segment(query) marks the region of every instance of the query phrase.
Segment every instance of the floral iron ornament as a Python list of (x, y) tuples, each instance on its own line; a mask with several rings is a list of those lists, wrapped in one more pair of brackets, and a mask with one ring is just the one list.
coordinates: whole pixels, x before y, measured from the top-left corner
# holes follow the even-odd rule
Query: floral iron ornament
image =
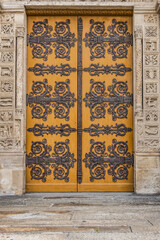
[(56, 22), (55, 31), (56, 32), (52, 33), (53, 29), (53, 27), (49, 25), (48, 26), (48, 21), (49, 20), (45, 19), (42, 21), (33, 22), (33, 26), (32, 28), (33, 32), (29, 35), (27, 40), (28, 44), (32, 48), (32, 52), (33, 58), (42, 58), (45, 62), (48, 58), (48, 55), (52, 53), (52, 48), (55, 48), (55, 54), (56, 58), (64, 58), (67, 60), (71, 59), (70, 58), (70, 49), (75, 46), (75, 43), (77, 40), (74, 33), (71, 33), (69, 23), (70, 25), (70, 20), (68, 19), (67, 18), (66, 22), (60, 21), (61, 22)]
[(96, 23), (92, 18), (90, 21), (91, 26), (90, 27), (90, 32), (85, 34), (85, 38), (82, 40), (85, 42), (85, 46), (90, 48), (90, 55), (91, 53), (90, 59), (93, 60), (96, 58), (100, 58), (105, 57), (106, 49), (104, 48), (108, 47), (108, 53), (112, 55), (112, 59), (115, 60), (118, 58), (127, 58), (128, 48), (133, 45), (133, 36), (128, 31), (127, 21), (123, 22), (124, 21), (118, 21), (115, 19), (112, 20), (112, 25), (110, 25), (107, 29), (107, 33), (105, 27), (104, 22), (97, 21)]
[(112, 115), (112, 119), (115, 121), (118, 117), (120, 119), (127, 118), (128, 112), (128, 108), (132, 105), (133, 107), (133, 95), (128, 92), (128, 89), (127, 82), (118, 81), (117, 83), (116, 79), (113, 79), (113, 85), (108, 86), (108, 89), (109, 93), (105, 92), (105, 82), (95, 81), (91, 78), (91, 83), (90, 92), (86, 94), (85, 98), (82, 100), (85, 102), (85, 106), (90, 108), (90, 115), (91, 113), (90, 119), (93, 121), (96, 117), (96, 119), (105, 118), (106, 110), (107, 106), (108, 107), (108, 113)]
[(107, 66), (101, 65), (99, 63), (97, 64), (91, 64), (88, 68), (84, 68), (84, 71), (87, 72), (92, 76), (99, 76), (100, 74), (104, 75), (104, 74), (108, 75), (109, 74), (113, 75), (114, 73), (117, 77), (117, 75), (122, 76), (124, 76), (127, 72), (131, 72), (132, 70), (131, 68), (127, 67), (123, 64), (117, 64), (116, 62), (115, 66), (111, 65), (112, 66), (106, 65)]
[[(62, 62), (59, 66), (57, 65), (47, 65), (37, 63), (32, 67), (28, 68), (28, 71), (32, 72), (37, 76), (44, 76), (44, 74), (54, 74), (62, 76), (68, 76), (72, 73), (77, 71), (77, 69), (72, 67), (68, 64), (62, 64)], [(116, 62), (115, 66), (111, 65), (112, 66), (106, 65), (107, 66), (96, 64), (92, 64), (88, 67), (83, 69), (79, 68), (78, 67), (78, 71), (82, 71), (87, 72), (91, 75), (89, 76), (99, 76), (100, 74), (104, 75), (104, 74), (108, 75), (109, 74), (113, 75), (113, 74), (121, 76), (124, 76), (127, 72), (131, 72), (132, 70), (131, 68), (127, 67), (123, 64), (117, 64)]]
[(75, 160), (74, 156), (75, 155), (70, 153), (69, 145), (69, 141), (68, 139), (64, 142), (55, 142), (54, 149), (53, 148), (54, 151), (51, 155), (52, 147), (48, 145), (47, 144), (47, 140), (43, 138), (43, 141), (40, 141), (32, 142), (31, 151), (27, 156), (26, 154), (26, 166), (30, 168), (31, 179), (40, 180), (41, 178), (42, 182), (46, 182), (47, 175), (51, 175), (53, 168), (53, 173), (54, 179), (69, 181), (69, 170), (74, 167), (74, 162), (76, 162), (76, 158)]
[(47, 120), (47, 115), (52, 113), (52, 108), (54, 108), (54, 117), (57, 118), (69, 120), (70, 107), (74, 107), (76, 100), (74, 97), (74, 93), (71, 93), (70, 90), (69, 84), (70, 82), (68, 78), (65, 82), (55, 82), (54, 92), (51, 93), (52, 89), (52, 86), (48, 85), (48, 83), (47, 79), (44, 79), (44, 81), (40, 81), (34, 82), (33, 80), (32, 91), (29, 95), (27, 93), (27, 105), (29, 105), (32, 109), (32, 118), (43, 119), (44, 121)]
[(90, 136), (95, 136), (99, 137), (101, 135), (110, 135), (108, 134), (112, 135), (115, 134), (117, 136), (125, 136), (126, 134), (127, 133), (132, 131), (132, 128), (129, 128), (124, 125), (126, 124), (117, 124), (117, 122), (115, 126), (111, 125), (110, 126), (108, 125), (107, 125), (103, 126), (105, 125), (95, 124), (91, 124), (88, 128), (84, 128), (83, 132), (88, 132)]
[(106, 175), (106, 170), (108, 167), (108, 175), (111, 175), (112, 177), (113, 182), (117, 182), (115, 181), (120, 180), (128, 179), (128, 170), (134, 163), (134, 155), (128, 152), (128, 147), (127, 142), (119, 141), (113, 139), (112, 143), (114, 143), (112, 145), (108, 147), (108, 152), (106, 152), (105, 142), (96, 142), (95, 143), (93, 139), (91, 139), (91, 143), (90, 152), (85, 154), (85, 159), (82, 161), (85, 162), (85, 167), (90, 169), (90, 181), (98, 180), (101, 179), (105, 179)]
[(44, 124), (35, 124), (34, 127), (30, 128), (27, 129), (28, 132), (32, 132), (35, 136), (44, 136), (45, 134), (47, 135), (51, 134), (52, 136), (53, 134), (58, 135), (58, 133), (61, 137), (64, 136), (68, 136), (72, 133), (77, 131), (76, 129), (71, 127), (69, 124), (60, 124), (60, 126), (52, 126), (54, 125), (48, 126), (50, 125), (45, 126)]
[(59, 74), (61, 76), (69, 76), (72, 72), (76, 72), (76, 68), (72, 68), (69, 64), (62, 64), (62, 62), (59, 66), (57, 65), (50, 65), (52, 66), (46, 65), (45, 67), (44, 63), (42, 64), (35, 63), (34, 67), (32, 67), (28, 68), (28, 71), (32, 72), (37, 76), (44, 76), (44, 74), (53, 74), (51, 75), (55, 74), (57, 75)]

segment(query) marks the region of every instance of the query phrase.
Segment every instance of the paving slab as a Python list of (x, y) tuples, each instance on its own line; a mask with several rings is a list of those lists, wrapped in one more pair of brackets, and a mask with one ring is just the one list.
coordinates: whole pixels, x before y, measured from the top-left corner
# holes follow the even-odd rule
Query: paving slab
[(155, 233), (149, 234), (147, 233), (143, 234), (125, 233), (126, 234), (122, 233), (97, 233), (91, 234), (85, 233), (72, 233), (68, 235), (68, 240), (102, 240), (160, 240), (160, 234)]
[(14, 196), (0, 197), (0, 240), (31, 240), (51, 239), (62, 240), (79, 240), (77, 239), (85, 240), (106, 240), (127, 240), (131, 239), (156, 240), (160, 240), (160, 195), (138, 195), (131, 193), (49, 193), (37, 193), (35, 194), (26, 194), (22, 196)]
[(0, 234), (0, 240), (66, 240), (67, 236), (66, 234), (58, 233), (54, 234), (13, 234), (15, 235), (11, 234), (9, 235), (4, 234)]

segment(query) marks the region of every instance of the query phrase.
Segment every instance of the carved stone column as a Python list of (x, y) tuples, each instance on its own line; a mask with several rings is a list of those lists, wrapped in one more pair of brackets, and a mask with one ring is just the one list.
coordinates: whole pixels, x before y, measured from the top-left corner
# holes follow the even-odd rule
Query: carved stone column
[(22, 80), (24, 75), (24, 32), (25, 32), (23, 27), (17, 27), (16, 30), (16, 59), (17, 57), (16, 64), (16, 80), (15, 84), (16, 88), (15, 98), (16, 96), (15, 102), (16, 106), (14, 107), (22, 109), (22, 100), (23, 84)]
[(136, 112), (141, 111), (143, 107), (143, 91), (142, 87), (143, 81), (143, 42), (142, 38), (143, 38), (142, 26), (137, 26), (135, 30), (135, 52), (136, 74), (136, 93), (135, 104), (136, 104), (135, 108)]

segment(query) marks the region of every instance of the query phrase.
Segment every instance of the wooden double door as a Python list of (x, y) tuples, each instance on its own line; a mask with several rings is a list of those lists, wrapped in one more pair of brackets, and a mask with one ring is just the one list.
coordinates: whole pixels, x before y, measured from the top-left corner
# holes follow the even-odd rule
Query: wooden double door
[(28, 30), (27, 41), (28, 45), (27, 76), (27, 143), (26, 166), (27, 178), (26, 191), (31, 192), (96, 191), (133, 191), (133, 133), (132, 110), (133, 105), (132, 84), (132, 16), (28, 16)]

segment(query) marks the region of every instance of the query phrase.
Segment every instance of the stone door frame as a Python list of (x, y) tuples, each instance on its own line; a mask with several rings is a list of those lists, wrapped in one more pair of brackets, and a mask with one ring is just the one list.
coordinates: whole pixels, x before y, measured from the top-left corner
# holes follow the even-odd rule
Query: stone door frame
[(0, 146), (1, 168), (0, 172), (1, 176), (0, 189), (0, 193), (5, 194), (20, 194), (25, 193), (25, 165), (26, 143), (26, 64), (27, 49), (26, 42), (27, 27), (26, 23), (27, 15), (27, 11), (37, 11), (34, 9), (39, 9), (50, 8), (48, 9), (61, 8), (66, 9), (70, 8), (74, 10), (91, 8), (100, 11), (103, 9), (110, 9), (121, 10), (125, 8), (127, 10), (133, 10), (133, 78), (134, 108), (133, 112), (134, 124), (134, 153), (135, 157), (134, 178), (134, 188), (136, 193), (156, 193), (160, 192), (160, 178), (159, 174), (160, 170), (159, 121), (159, 65), (159, 5), (152, 1), (148, 2), (136, 2), (104, 1), (100, 0), (92, 2), (88, 1), (83, 2), (79, 0), (71, 2), (64, 1), (60, 2), (34, 1), (27, 2), (18, 0), (15, 2), (2, 2), (0, 7), (1, 27), (1, 50), (0, 71), (1, 77), (0, 112), (0, 125), (1, 129), (0, 140)]

